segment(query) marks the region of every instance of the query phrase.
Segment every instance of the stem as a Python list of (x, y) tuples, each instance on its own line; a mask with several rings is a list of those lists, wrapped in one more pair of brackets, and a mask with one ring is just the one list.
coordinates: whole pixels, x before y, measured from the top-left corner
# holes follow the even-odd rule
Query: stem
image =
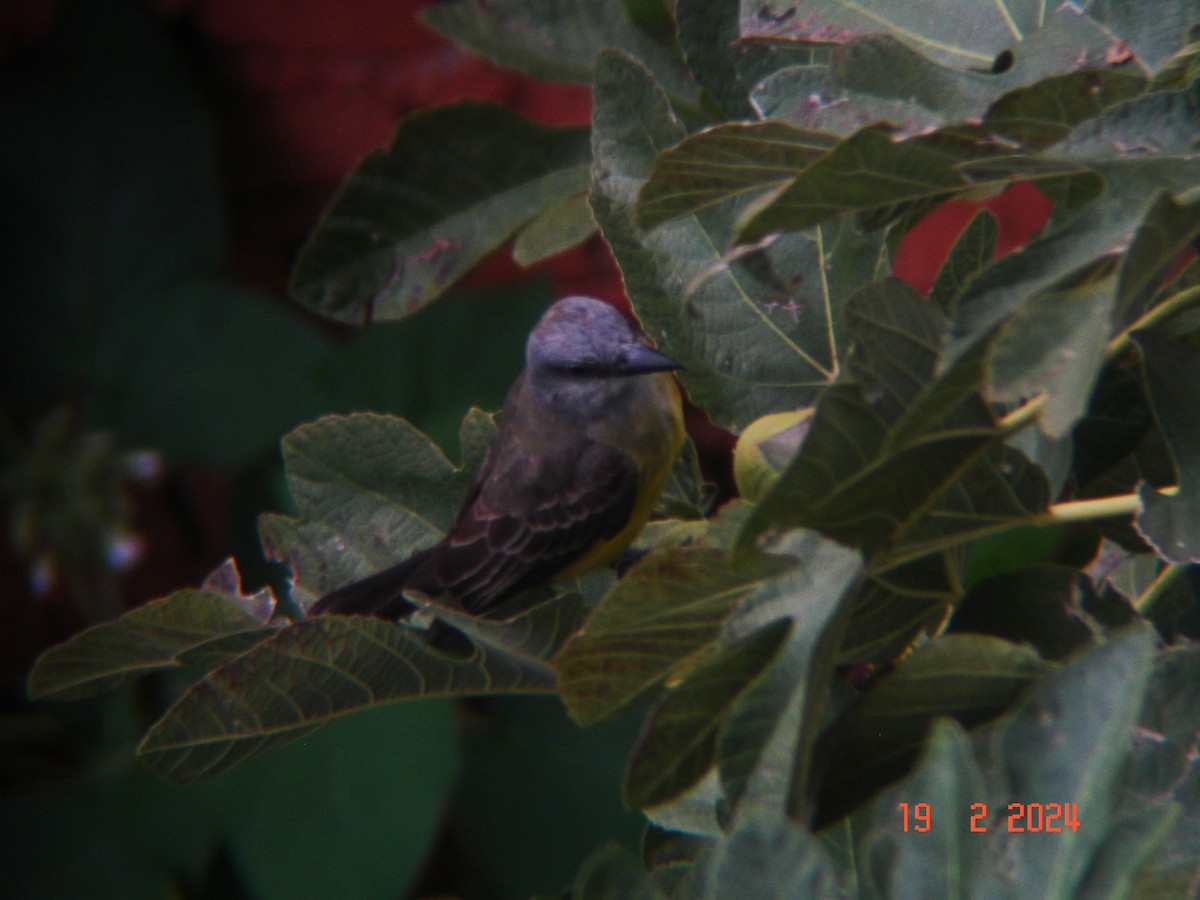
[[(1133, 342), (1132, 334), (1139, 330), (1144, 330), (1154, 326), (1194, 307), (1200, 307), (1200, 284), (1176, 294), (1148, 311), (1106, 344), (1106, 359), (1111, 362), (1121, 356)], [(996, 424), (1006, 437), (1014, 434), (1036, 421), (1047, 401), (1047, 394), (1037, 395), (1005, 415)]]
[(1186, 572), (1187, 566), (1176, 564), (1168, 564), (1145, 589), (1134, 602), (1135, 609), (1142, 616), (1146, 618), (1152, 618), (1155, 609), (1167, 594), (1176, 581)]
[[(940, 540), (927, 542), (910, 549), (907, 554), (888, 557), (872, 568), (872, 575), (887, 572), (916, 559), (989, 536), (1028, 527), (1050, 527), (1069, 523), (1082, 522), (1135, 514), (1141, 510), (1138, 494), (1127, 494), (1086, 500), (1070, 501), (1053, 504), (1042, 512), (1022, 519), (999, 522), (967, 532), (944, 537)], [(1159, 490), (1162, 494), (1175, 495), (1179, 488), (1172, 486)]]
[[(1050, 505), (1044, 512), (1028, 520), (1022, 524), (1042, 525), (1089, 521), (1111, 517), (1135, 514), (1141, 511), (1141, 505), (1138, 493), (1074, 501), (1067, 501)], [(1160, 494), (1172, 496), (1178, 493), (1178, 486), (1169, 486), (1157, 490)]]
[[(1053, 504), (1041, 513), (1013, 522), (1004, 522), (922, 545), (919, 552), (910, 551), (909, 555), (884, 559), (875, 574), (888, 571), (922, 556), (975, 540), (981, 537), (1024, 527), (1043, 527), (1123, 516), (1135, 515), (1141, 511), (1141, 502), (1137, 493)], [(1200, 306), (1200, 285), (1180, 292), (1147, 312), (1108, 343), (1106, 350), (1109, 361), (1121, 355), (1132, 341), (1131, 334), (1136, 330), (1148, 328), (1193, 307)], [(999, 419), (995, 424), (1002, 437), (1010, 437), (1037, 421), (1048, 401), (1048, 394), (1042, 393), (1034, 396)], [(1159, 489), (1159, 493), (1172, 496), (1178, 492), (1177, 486)], [(1145, 601), (1148, 605), (1154, 602), (1154, 595), (1149, 595)], [(1147, 589), (1147, 596), (1154, 586)]]
[(1018, 432), (1036, 421), (1048, 399), (1047, 394), (1038, 394), (1027, 402), (1006, 414), (997, 422), (997, 426), (1006, 437)]
[(1195, 306), (1200, 306), (1200, 286), (1194, 286), (1178, 293), (1148, 311), (1132, 324), (1108, 342), (1106, 349), (1106, 358), (1110, 361), (1119, 357), (1127, 350), (1132, 340), (1131, 334), (1135, 331), (1149, 328)]
[(1056, 524), (1085, 521), (1134, 514), (1140, 511), (1141, 506), (1138, 494), (1128, 494), (1085, 500), (1063, 502), (1050, 505), (1044, 513), (1034, 517), (1032, 524)]
[[(1136, 493), (1094, 499), (1064, 502), (1051, 505), (1042, 513), (1020, 522), (1020, 526), (1032, 525), (1036, 526), (1093, 520), (1138, 513), (1141, 508), (1140, 497)], [(1035, 422), (1047, 400), (1047, 394), (1040, 394), (1002, 417), (996, 424), (1003, 434), (1012, 435)], [(1177, 485), (1158, 489), (1163, 495), (1175, 495), (1178, 491)], [(1200, 300), (1200, 287), (1180, 293), (1177, 298), (1193, 292), (1196, 300)], [(1156, 310), (1162, 309), (1168, 304), (1161, 304)], [(1149, 319), (1148, 313), (1139, 322)]]

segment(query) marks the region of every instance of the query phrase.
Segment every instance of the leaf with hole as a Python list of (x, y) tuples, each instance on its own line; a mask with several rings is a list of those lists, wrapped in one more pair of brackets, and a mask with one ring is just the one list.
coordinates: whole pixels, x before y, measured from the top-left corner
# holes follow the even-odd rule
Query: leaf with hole
[(586, 130), (541, 127), (500, 106), (471, 102), (415, 113), (401, 123), (389, 147), (375, 151), (361, 161), (343, 185), (302, 250), (292, 274), (291, 293), (300, 303), (324, 315), (350, 322), (402, 319), (433, 302), (477, 263), (510, 240), (523, 227), (567, 198), (588, 188), (589, 151)]

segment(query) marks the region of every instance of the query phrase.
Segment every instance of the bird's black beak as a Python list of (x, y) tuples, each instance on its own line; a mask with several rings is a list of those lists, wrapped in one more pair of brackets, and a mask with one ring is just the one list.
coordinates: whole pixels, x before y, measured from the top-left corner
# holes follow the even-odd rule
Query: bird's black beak
[(679, 370), (683, 368), (680, 364), (667, 355), (645, 344), (637, 343), (627, 345), (620, 369), (620, 374), (627, 375), (647, 374), (657, 372)]

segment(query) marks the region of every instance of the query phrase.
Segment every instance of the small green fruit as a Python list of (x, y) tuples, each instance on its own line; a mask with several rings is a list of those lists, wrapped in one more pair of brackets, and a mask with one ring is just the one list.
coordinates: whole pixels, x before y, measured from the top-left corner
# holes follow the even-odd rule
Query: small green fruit
[(734, 453), (734, 476), (740, 495), (748, 501), (755, 502), (765, 496), (793, 457), (806, 436), (811, 423), (812, 407), (767, 415), (751, 423), (739, 436)]

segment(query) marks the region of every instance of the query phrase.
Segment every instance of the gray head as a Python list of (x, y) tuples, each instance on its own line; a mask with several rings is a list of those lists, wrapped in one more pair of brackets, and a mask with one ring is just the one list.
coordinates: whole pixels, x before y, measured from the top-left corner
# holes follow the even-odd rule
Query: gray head
[(573, 295), (558, 301), (546, 312), (531, 333), (526, 346), (527, 374), (540, 400), (555, 412), (574, 418), (590, 417), (609, 403), (622, 397), (635, 387), (636, 377), (680, 368), (674, 360), (650, 346), (637, 330), (613, 307), (597, 299)]

